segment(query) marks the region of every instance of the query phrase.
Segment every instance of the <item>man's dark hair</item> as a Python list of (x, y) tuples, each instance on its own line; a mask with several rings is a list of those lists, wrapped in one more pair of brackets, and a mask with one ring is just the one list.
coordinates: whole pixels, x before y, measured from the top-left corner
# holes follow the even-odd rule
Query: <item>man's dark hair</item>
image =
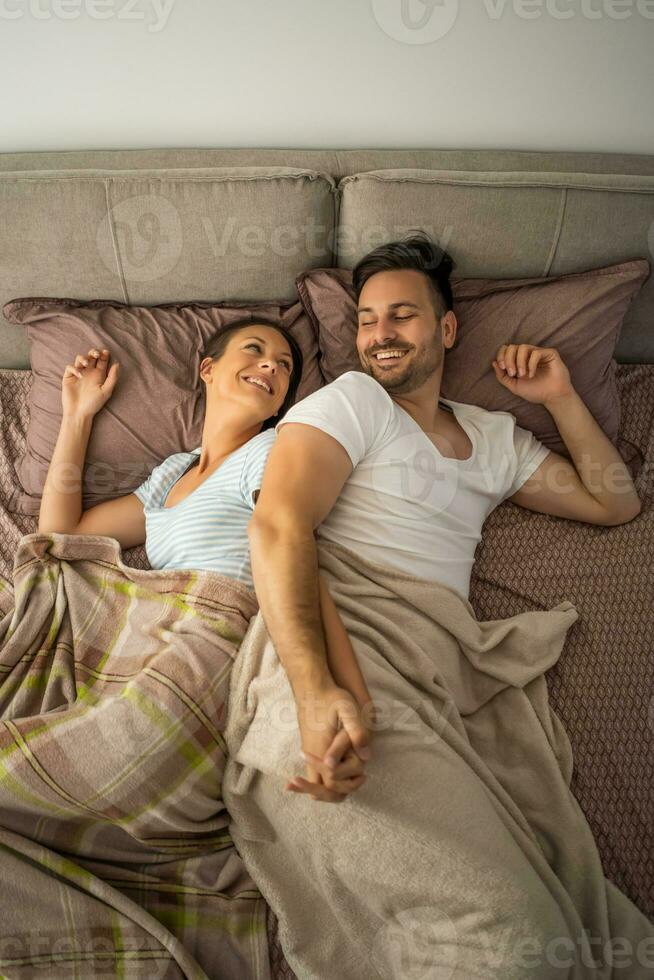
[(455, 264), (451, 256), (439, 246), (423, 230), (417, 230), (408, 237), (379, 246), (362, 258), (354, 268), (352, 274), (352, 279), (357, 301), (364, 285), (371, 276), (379, 272), (408, 269), (420, 271), (427, 276), (434, 299), (434, 307), (436, 314), (440, 317), (453, 307), (453, 296), (449, 279)]
[[(277, 415), (272, 416), (263, 422), (261, 431), (274, 427), (294, 403), (303, 368), (303, 356), (298, 342), (280, 322), (264, 316), (256, 316), (252, 314), (234, 321), (220, 330), (215, 336), (210, 339), (201, 354), (200, 362), (207, 357), (217, 360), (222, 356), (229, 341), (235, 333), (247, 327), (253, 327), (260, 325), (272, 327), (278, 330), (289, 344), (292, 357), (292, 369), (287, 394)], [(206, 397), (205, 386), (202, 384), (202, 393)]]

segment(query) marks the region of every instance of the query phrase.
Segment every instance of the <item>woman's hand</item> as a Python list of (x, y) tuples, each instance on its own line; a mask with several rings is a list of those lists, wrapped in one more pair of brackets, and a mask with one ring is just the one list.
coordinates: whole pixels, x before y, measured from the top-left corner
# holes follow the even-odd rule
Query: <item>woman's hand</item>
[[(313, 799), (321, 799), (331, 802), (342, 802), (350, 793), (354, 792), (362, 786), (366, 779), (363, 769), (364, 763), (354, 749), (350, 736), (345, 728), (340, 728), (321, 758), (304, 748), (302, 753), (309, 769), (313, 771), (318, 781), (314, 783), (302, 777), (294, 777), (287, 789), (310, 794)], [(368, 696), (362, 699), (355, 695), (355, 699), (360, 707), (364, 724), (369, 734), (368, 751), (372, 740), (372, 727), (377, 719), (374, 703)], [(314, 796), (317, 786), (325, 785), (332, 797)]]
[(349, 793), (359, 788), (365, 780), (364, 763), (370, 756), (370, 709), (366, 710), (348, 691), (335, 685), (305, 694), (297, 702), (298, 717), (302, 746), (306, 761), (308, 778), (294, 777), (286, 788), (293, 791), (307, 793), (314, 799), (326, 802), (343, 802)]
[(102, 408), (111, 395), (117, 382), (119, 371), (119, 362), (114, 362), (108, 372), (109, 351), (105, 349), (92, 348), (87, 355), (76, 355), (74, 364), (67, 364), (62, 378), (62, 407), (64, 416), (92, 417)]

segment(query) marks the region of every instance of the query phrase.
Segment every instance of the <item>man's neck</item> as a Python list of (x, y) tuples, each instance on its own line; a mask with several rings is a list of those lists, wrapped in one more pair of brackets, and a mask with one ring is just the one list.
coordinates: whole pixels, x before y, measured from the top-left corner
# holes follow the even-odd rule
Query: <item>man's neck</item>
[(441, 406), (439, 391), (434, 394), (412, 392), (407, 394), (399, 395), (390, 394), (393, 401), (406, 411), (425, 432), (437, 432), (442, 428), (447, 425), (451, 418), (451, 413), (445, 405)]

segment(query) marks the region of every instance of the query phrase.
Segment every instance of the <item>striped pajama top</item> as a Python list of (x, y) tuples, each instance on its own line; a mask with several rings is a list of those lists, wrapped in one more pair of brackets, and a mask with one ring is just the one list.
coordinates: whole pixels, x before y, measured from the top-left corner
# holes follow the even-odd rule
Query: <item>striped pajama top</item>
[(253, 493), (260, 488), (266, 461), (275, 437), (275, 429), (269, 429), (259, 433), (228, 456), (204, 482), (178, 503), (166, 509), (163, 505), (170, 490), (201, 452), (201, 446), (189, 453), (176, 453), (166, 458), (134, 492), (143, 504), (146, 526), (146, 551), (149, 562), (153, 569), (188, 568), (213, 570), (243, 582), (253, 590), (247, 529), (254, 507)]

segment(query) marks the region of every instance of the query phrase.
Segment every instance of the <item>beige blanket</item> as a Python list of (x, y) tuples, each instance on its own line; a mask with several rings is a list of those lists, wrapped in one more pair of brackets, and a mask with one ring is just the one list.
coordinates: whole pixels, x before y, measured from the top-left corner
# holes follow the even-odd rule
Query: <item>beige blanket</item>
[(299, 978), (438, 980), (508, 980), (652, 977), (654, 968), (654, 925), (604, 875), (590, 827), (569, 788), (573, 763), (570, 743), (561, 723), (549, 706), (545, 672), (561, 656), (567, 632), (579, 616), (573, 604), (564, 600), (548, 611), (530, 611), (502, 620), (478, 622), (471, 605), (453, 590), (363, 560), (348, 550), (321, 540), (318, 559), (353, 642), (379, 714), (365, 785), (341, 804), (327, 804), (284, 790), (287, 777), (304, 771), (291, 690), (259, 613), (251, 622), (231, 676), (226, 740), (229, 753), (222, 792), (232, 818), (229, 830), (250, 873), (279, 918), (280, 937), (285, 956)]

